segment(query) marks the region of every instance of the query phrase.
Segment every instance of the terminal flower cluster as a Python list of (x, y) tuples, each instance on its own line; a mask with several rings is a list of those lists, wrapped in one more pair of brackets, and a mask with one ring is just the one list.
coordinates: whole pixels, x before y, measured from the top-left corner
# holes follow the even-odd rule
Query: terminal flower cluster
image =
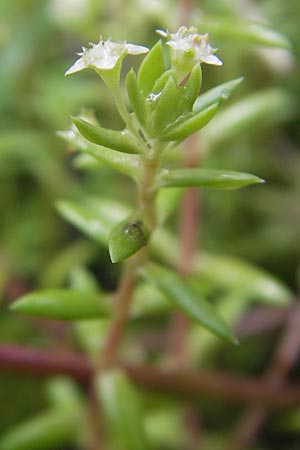
[(82, 52), (77, 54), (81, 57), (66, 71), (65, 75), (69, 75), (87, 68), (91, 68), (97, 70), (112, 70), (117, 65), (118, 61), (124, 58), (127, 54), (136, 55), (146, 53), (150, 50), (147, 47), (124, 42), (113, 42), (109, 39), (104, 41), (101, 36), (99, 42), (96, 44), (90, 42), (91, 48), (82, 48)]
[(197, 28), (193, 27), (188, 28), (182, 25), (176, 33), (170, 33), (167, 31), (161, 30), (157, 30), (158, 33), (165, 38), (169, 39), (166, 43), (172, 48), (174, 58), (180, 59), (184, 54), (192, 57), (195, 64), (204, 62), (203, 63), (215, 65), (222, 65), (222, 61), (214, 54), (217, 50), (212, 47), (209, 43), (209, 36), (207, 33), (203, 35), (198, 33)]

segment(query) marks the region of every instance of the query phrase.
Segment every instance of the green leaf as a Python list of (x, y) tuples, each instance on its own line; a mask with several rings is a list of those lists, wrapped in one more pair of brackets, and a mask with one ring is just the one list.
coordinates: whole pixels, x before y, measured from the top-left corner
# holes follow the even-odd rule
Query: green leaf
[(97, 281), (95, 277), (83, 266), (77, 266), (73, 268), (72, 269), (70, 275), (70, 282), (71, 288), (77, 290), (84, 291), (96, 294), (99, 292), (99, 286)]
[(215, 146), (233, 139), (237, 136), (251, 133), (252, 135), (256, 133), (261, 129), (265, 129), (267, 125), (273, 126), (288, 119), (294, 114), (295, 108), (295, 103), (293, 98), (280, 89), (267, 89), (250, 95), (234, 104), (218, 114), (213, 123), (205, 129), (202, 135), (204, 141), (211, 146)]
[(104, 165), (98, 160), (97, 160), (92, 156), (88, 154), (83, 153), (75, 156), (75, 157), (72, 161), (72, 165), (75, 169), (91, 171), (98, 172), (103, 169)]
[(40, 415), (22, 424), (17, 426), (0, 438), (0, 450), (47, 450), (64, 447), (74, 442), (76, 438), (76, 431), (80, 426), (81, 418), (78, 412), (65, 411), (60, 408)]
[(135, 253), (148, 243), (149, 237), (149, 231), (139, 218), (130, 218), (123, 221), (116, 225), (113, 229), (110, 234), (109, 241), (109, 251), (112, 262), (115, 263), (120, 262), (127, 258)]
[(162, 170), (161, 174), (159, 178), (159, 183), (161, 187), (189, 187), (193, 186), (200, 187), (204, 187), (222, 189), (231, 189), (240, 188), (251, 184), (262, 183), (265, 181), (258, 177), (247, 173), (209, 169), (186, 168), (188, 169), (166, 170)]
[(106, 317), (109, 313), (109, 305), (104, 296), (98, 293), (98, 295), (84, 291), (80, 291), (61, 289), (54, 289), (50, 290), (44, 290), (26, 294), (13, 303), (10, 308), (14, 311), (27, 314), (33, 316), (57, 319), (58, 320), (74, 320), (93, 319), (99, 317)]
[(193, 106), (193, 113), (197, 113), (216, 103), (220, 104), (227, 100), (231, 95), (233, 91), (243, 80), (243, 78), (238, 78), (222, 84), (217, 86), (202, 94), (197, 98)]
[[(172, 74), (171, 74), (163, 90), (159, 95), (159, 99), (154, 102), (154, 110), (151, 115), (151, 127), (150, 131), (153, 136), (158, 136), (165, 128), (176, 120), (181, 113), (180, 104), (180, 100), (179, 89), (176, 83)], [(156, 97), (156, 93), (154, 96)]]
[(161, 139), (164, 141), (169, 141), (182, 140), (204, 127), (212, 118), (215, 114), (218, 108), (218, 104), (216, 103), (211, 106), (196, 114), (192, 115), (188, 115), (186, 119), (181, 120), (177, 123), (168, 127), (166, 131), (162, 134)]
[(84, 398), (81, 393), (79, 388), (76, 383), (72, 379), (62, 376), (58, 376), (50, 379), (46, 386), (46, 390), (47, 398), (54, 409), (58, 410), (60, 409), (64, 409), (64, 411), (80, 410), (84, 405)]
[(146, 115), (144, 99), (141, 96), (138, 86), (136, 74), (132, 68), (128, 73), (126, 77), (126, 86), (129, 100), (134, 111), (139, 121), (142, 125), (145, 125), (146, 119)]
[(151, 264), (144, 269), (142, 273), (147, 280), (151, 282), (178, 307), (190, 317), (209, 330), (220, 337), (236, 345), (237, 340), (220, 315), (215, 310), (210, 303), (183, 280), (178, 274), (158, 265)]
[(201, 66), (200, 64), (196, 64), (192, 70), (189, 78), (187, 82), (183, 88), (185, 102), (187, 106), (187, 110), (190, 111), (192, 108), (201, 88), (202, 80), (202, 73)]
[(131, 135), (128, 130), (125, 129), (121, 131), (107, 129), (100, 126), (96, 126), (78, 117), (72, 117), (73, 122), (83, 136), (85, 138), (89, 141), (96, 144), (121, 152), (135, 154), (143, 153), (143, 149)]
[[(195, 269), (194, 273), (201, 277), (205, 282), (211, 284), (214, 290), (216, 287), (229, 292), (234, 292), (234, 295), (238, 294), (248, 299), (250, 297), (258, 302), (275, 306), (283, 306), (289, 304), (293, 297), (293, 294), (287, 286), (280, 280), (271, 274), (264, 270), (238, 258), (224, 255), (215, 255), (201, 250), (201, 255), (197, 256), (195, 260)], [(151, 243), (151, 248), (162, 261), (171, 265), (180, 258), (180, 249), (176, 237), (165, 229), (161, 228), (154, 233)]]
[(293, 297), (292, 293), (285, 284), (275, 277), (262, 269), (237, 258), (232, 257), (209, 254), (203, 252), (196, 263), (196, 268), (199, 274), (216, 285), (221, 286), (226, 289), (230, 289), (241, 294), (242, 296), (254, 298), (259, 302), (277, 306), (285, 305), (289, 303)]
[(143, 418), (139, 398), (135, 389), (124, 373), (116, 369), (101, 374), (96, 381), (97, 390), (100, 402), (110, 430), (113, 437), (124, 450), (146, 450), (149, 448), (143, 425)]
[(59, 200), (56, 204), (57, 209), (62, 216), (69, 222), (88, 236), (100, 244), (107, 245), (109, 232), (109, 225), (106, 220), (105, 217), (95, 211), (91, 208), (85, 205), (80, 204), (72, 201), (64, 200)]
[(234, 18), (222, 18), (222, 19), (214, 17), (213, 19), (207, 18), (205, 20), (205, 31), (210, 29), (210, 33), (223, 39), (228, 38), (232, 39), (236, 42), (246, 44), (248, 49), (249, 44), (256, 45), (260, 45), (288, 49), (292, 48), (289, 40), (286, 36), (264, 24), (246, 20), (242, 20)]
[(139, 89), (144, 97), (147, 97), (151, 92), (155, 82), (162, 74), (165, 70), (164, 57), (163, 53), (163, 49), (161, 41), (158, 41), (157, 43), (150, 51), (143, 60), (139, 69), (137, 80)]
[(111, 229), (127, 216), (130, 210), (127, 206), (112, 199), (101, 199), (101, 201), (92, 197), (87, 197), (80, 203), (68, 200), (61, 200), (56, 203), (56, 207), (59, 213), (69, 222), (85, 234), (97, 242), (107, 247)]
[(134, 179), (137, 179), (140, 169), (141, 161), (140, 156), (126, 154), (113, 150), (93, 144), (91, 144), (82, 151), (92, 156), (99, 161), (105, 165), (125, 174)]

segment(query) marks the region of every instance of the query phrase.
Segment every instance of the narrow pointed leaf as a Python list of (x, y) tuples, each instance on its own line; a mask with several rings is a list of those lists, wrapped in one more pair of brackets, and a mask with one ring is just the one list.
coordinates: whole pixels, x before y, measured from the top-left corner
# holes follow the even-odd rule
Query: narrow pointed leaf
[(229, 38), (234, 40), (234, 42), (245, 43), (248, 49), (249, 44), (287, 49), (291, 49), (291, 43), (286, 36), (279, 32), (262, 23), (258, 23), (253, 21), (236, 19), (237, 18), (218, 18), (214, 17), (213, 20), (209, 18), (205, 19), (205, 29), (209, 29), (211, 33), (222, 38)]
[(97, 242), (107, 246), (109, 231), (109, 225), (103, 216), (87, 206), (71, 201), (65, 200), (61, 200), (56, 203), (57, 209), (62, 216), (69, 222), (85, 234), (90, 237)]
[(129, 257), (135, 253), (148, 243), (149, 237), (149, 232), (141, 220), (132, 218), (133, 219), (127, 219), (118, 224), (115, 228), (111, 231), (109, 239), (109, 251), (112, 262), (115, 263), (120, 262)]
[(158, 42), (150, 51), (143, 60), (139, 69), (138, 76), (137, 80), (139, 89), (145, 98), (147, 97), (151, 92), (155, 82), (159, 77), (165, 70), (163, 50), (161, 41)]
[(203, 138), (211, 147), (233, 139), (237, 136), (242, 136), (246, 133), (257, 134), (262, 128), (264, 129), (268, 126), (274, 126), (278, 123), (283, 122), (290, 118), (294, 113), (296, 105), (292, 97), (279, 89), (267, 89), (258, 93), (252, 94), (230, 106), (219, 114), (215, 119), (213, 124), (208, 126), (203, 133)]
[(104, 373), (97, 379), (96, 383), (97, 391), (102, 408), (112, 435), (119, 445), (125, 450), (147, 450), (149, 447), (143, 424), (143, 417), (140, 403), (138, 395), (134, 387), (123, 372), (119, 370), (113, 370)]
[(204, 127), (214, 116), (218, 108), (218, 104), (216, 103), (201, 111), (196, 114), (189, 116), (185, 119), (181, 120), (176, 124), (172, 125), (162, 134), (161, 139), (165, 141), (182, 140)]
[(161, 266), (152, 264), (143, 270), (143, 274), (146, 279), (151, 282), (180, 309), (197, 322), (220, 337), (236, 345), (237, 341), (235, 337), (220, 315), (215, 310), (211, 304), (202, 296), (198, 293), (190, 286), (176, 273)]
[(185, 101), (188, 110), (191, 110), (201, 88), (202, 80), (202, 73), (201, 66), (200, 64), (196, 64), (191, 72), (190, 76), (186, 84), (183, 88), (184, 92)]
[(234, 189), (243, 187), (252, 184), (262, 183), (265, 181), (251, 174), (239, 172), (208, 169), (188, 168), (190, 169), (163, 170), (159, 180), (160, 187), (190, 187), (194, 186), (199, 187), (204, 187), (222, 189)]
[(78, 149), (85, 153), (90, 155), (103, 164), (129, 176), (134, 179), (138, 178), (138, 174), (140, 169), (141, 159), (140, 161), (140, 156), (135, 155), (131, 155), (123, 153), (104, 147), (95, 144), (91, 144), (82, 149)]
[(208, 254), (203, 252), (196, 263), (197, 270), (205, 279), (209, 280), (216, 285), (222, 286), (223, 288), (233, 290), (246, 297), (257, 299), (257, 301), (275, 306), (280, 306), (288, 304), (293, 299), (293, 294), (284, 283), (273, 275), (240, 259), (227, 256)]
[(176, 120), (179, 114), (180, 108), (179, 109), (180, 98), (179, 93), (179, 89), (176, 84), (173, 76), (171, 75), (168, 80), (162, 92), (151, 116), (151, 134), (155, 136), (159, 135), (165, 128)]
[(76, 438), (76, 431), (80, 425), (81, 418), (79, 414), (74, 411), (72, 413), (68, 410), (57, 409), (40, 415), (14, 428), (9, 432), (1, 436), (0, 441), (0, 450), (45, 450), (57, 448), (61, 448), (73, 443)]
[(61, 320), (74, 320), (93, 319), (99, 317), (106, 317), (109, 313), (107, 300), (103, 295), (99, 294), (98, 295), (84, 291), (80, 291), (61, 289), (54, 289), (52, 290), (44, 290), (31, 293), (25, 295), (20, 298), (11, 305), (12, 310), (34, 316), (40, 317), (51, 318)]
[(83, 136), (85, 138), (89, 141), (96, 144), (116, 150), (120, 152), (138, 154), (143, 152), (143, 150), (136, 141), (130, 134), (126, 129), (122, 131), (112, 130), (104, 128), (100, 126), (96, 126), (78, 117), (72, 117), (73, 122)]
[(129, 100), (134, 111), (138, 119), (142, 125), (145, 125), (146, 119), (146, 115), (144, 99), (142, 97), (139, 91), (136, 74), (132, 68), (128, 73), (126, 77), (126, 86)]
[(77, 290), (84, 291), (96, 294), (100, 291), (99, 286), (96, 279), (92, 273), (87, 270), (84, 266), (76, 266), (71, 270), (70, 275), (70, 282), (71, 288)]
[(215, 103), (222, 103), (228, 99), (231, 95), (233, 91), (243, 80), (243, 78), (238, 78), (222, 84), (217, 86), (202, 94), (197, 98), (193, 106), (193, 113), (197, 113), (205, 109)]

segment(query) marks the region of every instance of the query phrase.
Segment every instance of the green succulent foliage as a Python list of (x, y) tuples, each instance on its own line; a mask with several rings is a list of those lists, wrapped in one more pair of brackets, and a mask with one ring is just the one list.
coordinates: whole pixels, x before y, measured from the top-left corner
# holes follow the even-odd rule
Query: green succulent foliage
[(127, 129), (121, 131), (111, 130), (98, 126), (96, 126), (78, 117), (73, 117), (72, 120), (82, 135), (84, 137), (89, 141), (96, 144), (116, 150), (120, 152), (138, 154), (143, 152), (142, 148), (132, 136)]
[(14, 302), (11, 308), (14, 311), (34, 316), (64, 320), (71, 320), (92, 319), (98, 317), (107, 317), (109, 313), (108, 305), (104, 296), (90, 293), (85, 290), (81, 291), (77, 290), (57, 289), (55, 290), (36, 291), (25, 295)]
[(146, 278), (145, 279), (152, 283), (172, 302), (181, 310), (194, 320), (215, 334), (231, 343), (237, 344), (237, 340), (222, 318), (209, 302), (202, 296), (198, 293), (185, 281), (177, 274), (169, 269), (154, 263), (143, 269), (142, 275)]
[(116, 369), (104, 373), (98, 378), (96, 384), (99, 400), (103, 408), (104, 414), (109, 428), (114, 439), (121, 448), (125, 450), (139, 450), (143, 449), (147, 450), (149, 446), (148, 440), (144, 429), (143, 418), (143, 414), (138, 394), (126, 375), (121, 371)]
[(265, 181), (258, 177), (250, 174), (240, 172), (216, 170), (214, 169), (208, 169), (188, 168), (190, 169), (163, 170), (160, 177), (160, 187), (189, 187), (193, 186), (223, 189), (234, 189), (243, 187), (252, 184), (262, 183)]
[(142, 221), (139, 217), (133, 217), (133, 216), (121, 222), (113, 228), (110, 234), (109, 239), (109, 251), (112, 262), (115, 263), (120, 262), (136, 253), (139, 250), (147, 244), (150, 236), (150, 232), (146, 225)]
[(44, 413), (38, 416), (15, 428), (0, 438), (0, 450), (50, 450), (65, 445), (74, 443), (76, 439), (76, 431), (74, 434), (74, 430), (78, 429), (81, 421), (80, 415), (75, 411), (70, 412), (69, 409), (65, 410), (61, 408), (57, 408)]

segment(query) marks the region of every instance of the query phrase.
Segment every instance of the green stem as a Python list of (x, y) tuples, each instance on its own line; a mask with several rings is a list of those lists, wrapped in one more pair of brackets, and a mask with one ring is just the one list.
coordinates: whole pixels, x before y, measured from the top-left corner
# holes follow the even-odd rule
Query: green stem
[[(112, 365), (116, 362), (119, 350), (123, 339), (130, 313), (132, 301), (132, 296), (136, 286), (139, 268), (147, 261), (148, 246), (146, 246), (126, 261), (123, 270), (115, 296), (116, 304), (115, 303), (116, 310), (115, 317), (105, 343), (102, 353), (99, 369), (101, 370)], [(158, 192), (157, 183), (157, 175), (160, 165), (160, 147), (157, 145), (150, 155), (144, 156), (142, 160), (141, 174), (138, 186), (138, 208), (142, 221), (153, 231), (157, 225), (156, 202), (156, 197)]]

